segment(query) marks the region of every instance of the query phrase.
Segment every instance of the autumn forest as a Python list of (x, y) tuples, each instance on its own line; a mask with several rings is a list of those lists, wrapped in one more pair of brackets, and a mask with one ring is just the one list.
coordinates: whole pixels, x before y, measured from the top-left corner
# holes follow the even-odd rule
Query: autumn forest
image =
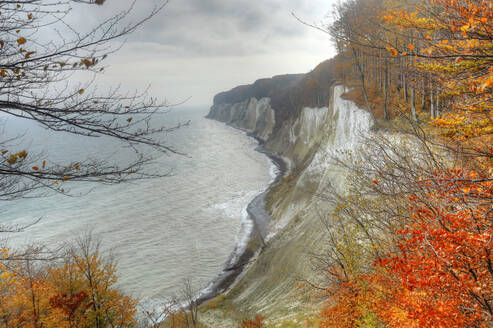
[(352, 88), (347, 95), (375, 117), (375, 129), (390, 129), (414, 140), (405, 153), (384, 137), (372, 140), (362, 152), (360, 160), (349, 164), (352, 173), (352, 194), (333, 200), (338, 205), (334, 215), (346, 224), (332, 230), (331, 248), (324, 269), (330, 282), (327, 292), (329, 299), (322, 313), (322, 327), (491, 327), (493, 311), (492, 201), (493, 183), (492, 154), (493, 110), (492, 104), (493, 64), (493, 4), (488, 1), (433, 0), (429, 1), (384, 1), (361, 0), (342, 3), (336, 10), (337, 19), (328, 29), (339, 50), (337, 61), (341, 81)]

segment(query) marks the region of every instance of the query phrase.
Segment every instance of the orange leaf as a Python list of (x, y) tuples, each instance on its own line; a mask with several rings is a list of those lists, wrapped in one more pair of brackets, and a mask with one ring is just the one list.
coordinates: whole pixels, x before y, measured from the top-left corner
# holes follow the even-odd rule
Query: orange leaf
[(22, 45), (26, 43), (28, 41), (23, 37), (22, 37), (18, 39), (17, 40), (18, 45)]

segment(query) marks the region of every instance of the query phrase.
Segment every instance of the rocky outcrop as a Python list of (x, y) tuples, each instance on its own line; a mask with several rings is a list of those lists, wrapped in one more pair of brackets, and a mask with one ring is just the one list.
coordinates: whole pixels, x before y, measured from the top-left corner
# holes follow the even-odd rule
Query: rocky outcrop
[[(209, 117), (249, 131), (264, 141), (265, 149), (285, 159), (289, 164), (289, 169), (284, 178), (271, 187), (266, 197), (266, 202), (273, 219), (270, 229), (271, 233), (264, 248), (258, 257), (226, 296), (231, 307), (227, 312), (250, 313), (260, 313), (269, 318), (272, 324), (285, 325), (287, 321), (293, 321), (295, 327), (300, 315), (308, 315), (311, 310), (317, 309), (314, 303), (306, 300), (300, 294), (300, 290), (295, 287), (297, 279), (316, 279), (316, 273), (311, 269), (309, 253), (323, 251), (325, 231), (320, 218), (330, 213), (331, 205), (324, 202), (324, 193), (329, 192), (328, 185), (333, 186), (343, 192), (345, 187), (345, 172), (333, 163), (334, 156), (342, 156), (358, 148), (363, 135), (370, 133), (370, 115), (350, 101), (342, 99), (343, 88), (339, 85), (332, 88), (330, 99), (326, 107), (305, 107), (276, 126), (274, 109), (269, 98), (251, 98), (243, 102), (232, 104), (215, 104), (211, 109)], [(232, 322), (223, 320), (225, 309), (218, 307), (203, 313), (204, 319), (215, 327), (230, 327)]]

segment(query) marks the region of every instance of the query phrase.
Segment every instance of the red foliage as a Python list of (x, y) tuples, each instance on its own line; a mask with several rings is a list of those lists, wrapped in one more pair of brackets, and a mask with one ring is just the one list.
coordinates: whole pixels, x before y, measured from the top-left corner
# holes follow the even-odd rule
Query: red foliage
[(472, 171), (454, 170), (445, 175), (437, 175), (420, 183), (434, 186), (435, 192), (424, 197), (410, 197), (412, 213), (408, 227), (398, 233), (400, 254), (378, 261), (379, 265), (387, 268), (398, 277), (405, 292), (394, 300), (401, 308), (405, 309), (409, 317), (417, 321), (420, 327), (486, 327), (493, 314), (493, 271), (492, 244), (493, 232), (491, 200), (493, 196), (493, 181), (480, 176)]
[[(49, 301), (52, 308), (60, 309), (71, 318), (79, 309), (83, 303), (88, 297), (87, 292), (82, 291), (71, 295), (63, 294), (59, 294), (51, 297)], [(85, 306), (81, 311), (84, 312), (89, 306)]]
[(263, 324), (264, 319), (262, 316), (258, 315), (252, 320), (248, 319), (244, 319), (241, 324), (240, 327), (241, 328), (260, 328), (264, 327), (264, 322)]

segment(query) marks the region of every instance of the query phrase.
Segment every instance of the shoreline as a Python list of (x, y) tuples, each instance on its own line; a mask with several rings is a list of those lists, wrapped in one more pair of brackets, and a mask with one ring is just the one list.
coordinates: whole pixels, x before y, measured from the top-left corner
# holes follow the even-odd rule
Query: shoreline
[[(264, 240), (267, 234), (267, 229), (271, 220), (270, 216), (267, 212), (265, 206), (265, 196), (271, 187), (278, 182), (283, 177), (287, 170), (287, 164), (282, 158), (268, 151), (263, 147), (264, 141), (247, 131), (247, 136), (255, 139), (259, 144), (254, 150), (263, 154), (277, 167), (278, 171), (275, 178), (269, 184), (266, 189), (256, 196), (247, 206), (248, 219), (254, 224), (247, 239), (250, 243), (258, 234), (262, 244), (257, 252), (253, 252), (247, 245), (242, 253), (235, 253), (236, 249), (233, 251), (226, 265), (222, 270), (199, 295), (195, 302), (200, 305), (212, 299), (229, 290), (235, 283), (237, 279), (251, 263), (257, 253), (262, 250), (265, 245)], [(229, 263), (235, 257), (237, 257), (236, 261)], [(245, 131), (245, 130), (232, 126), (234, 128)]]

